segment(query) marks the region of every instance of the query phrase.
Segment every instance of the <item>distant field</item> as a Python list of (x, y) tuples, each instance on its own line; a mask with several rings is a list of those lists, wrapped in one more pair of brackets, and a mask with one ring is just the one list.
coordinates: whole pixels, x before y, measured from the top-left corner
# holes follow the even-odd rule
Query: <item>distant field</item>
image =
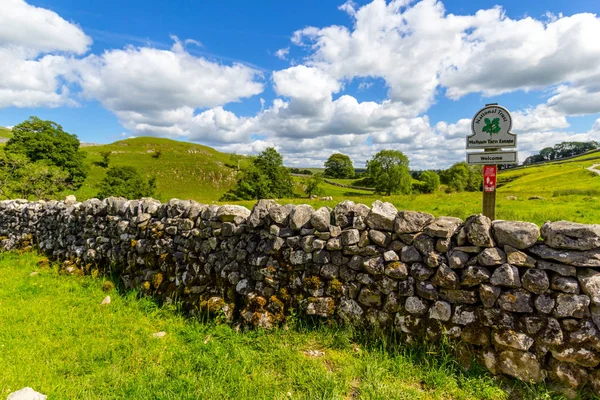
[[(590, 154), (562, 163), (558, 162), (513, 170), (501, 171), (499, 175), (499, 187), (497, 197), (497, 219), (524, 220), (542, 224), (547, 221), (566, 220), (585, 223), (600, 223), (600, 176), (585, 169), (595, 162), (593, 158), (599, 156)], [(304, 203), (319, 207), (325, 205), (332, 207), (339, 202), (346, 199), (370, 205), (377, 199), (393, 203), (397, 208), (430, 212), (437, 216), (447, 215), (462, 218), (481, 212), (482, 193), (456, 193), (448, 194), (440, 192), (435, 194), (398, 195), (387, 197), (374, 195), (370, 193), (350, 195), (329, 194), (334, 197), (332, 201), (300, 199), (281, 199), (281, 203)], [(353, 184), (355, 180), (334, 180), (341, 183)], [(238, 203), (252, 208), (253, 201)], [(529, 200), (530, 197), (540, 197), (541, 199)], [(326, 190), (330, 194), (335, 192)]]
[[(38, 267), (39, 257), (33, 254), (1, 253), (0, 258), (0, 366), (0, 396), (28, 386), (54, 399), (361, 399), (552, 399), (544, 385), (532, 386), (510, 380), (496, 380), (479, 367), (464, 371), (445, 347), (430, 344), (409, 346), (388, 338), (369, 337), (359, 332), (292, 319), (287, 327), (270, 331), (258, 330), (240, 333), (232, 327), (213, 320), (186, 319), (171, 305), (160, 307), (149, 298), (139, 298), (135, 292), (120, 294), (115, 289), (103, 292), (104, 279), (59, 275), (56, 268)], [(106, 295), (111, 295), (111, 304), (99, 305)], [(156, 332), (166, 332), (163, 338), (152, 337)]]
[[(209, 147), (166, 139), (144, 137), (120, 141), (107, 145), (83, 147), (82, 150), (88, 154), (89, 174), (87, 181), (75, 194), (79, 200), (96, 197), (99, 185), (107, 170), (97, 165), (103, 151), (112, 151), (110, 165), (130, 165), (136, 167), (148, 178), (154, 175), (157, 179), (157, 193), (155, 197), (164, 202), (171, 198), (190, 199), (205, 203), (218, 203), (223, 194), (235, 186), (238, 163), (230, 154), (221, 153)], [(572, 159), (499, 172), (498, 184), (497, 218), (526, 220), (541, 224), (548, 220), (566, 219), (586, 223), (600, 223), (600, 176), (585, 169), (595, 163), (600, 163), (600, 151)], [(317, 197), (332, 196), (332, 201), (308, 200), (302, 190), (302, 177), (294, 177), (296, 198), (290, 199), (279, 199), (280, 203), (304, 203), (319, 207), (324, 205), (333, 206), (339, 202), (348, 199), (370, 205), (377, 199), (391, 202), (399, 208), (430, 212), (437, 216), (448, 215), (463, 218), (481, 211), (481, 193), (459, 193), (447, 194), (442, 191), (429, 195), (400, 195), (387, 197), (375, 195), (370, 191), (340, 187), (326, 183), (321, 185), (322, 193)], [(359, 179), (331, 179), (331, 181), (350, 186), (365, 186)], [(9, 130), (0, 128), (0, 137), (11, 135)], [(248, 160), (241, 156), (238, 167), (244, 167)], [(251, 208), (255, 201), (237, 202)], [(314, 173), (323, 172), (324, 168), (307, 168)], [(159, 150), (162, 155), (157, 158), (153, 156)], [(535, 200), (528, 200), (532, 197), (540, 198)]]

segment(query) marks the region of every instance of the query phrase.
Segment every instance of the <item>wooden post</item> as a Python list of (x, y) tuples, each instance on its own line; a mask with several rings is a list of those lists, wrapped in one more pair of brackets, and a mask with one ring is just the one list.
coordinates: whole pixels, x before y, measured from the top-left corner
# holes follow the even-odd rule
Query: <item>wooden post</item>
[[(484, 187), (483, 195), (482, 210), (483, 215), (491, 219), (492, 221), (495, 220), (496, 204), (496, 190), (495, 186), (493, 191), (486, 191)], [(484, 152), (489, 152), (496, 151), (499, 149), (485, 149)], [(484, 169), (488, 166), (484, 166)]]

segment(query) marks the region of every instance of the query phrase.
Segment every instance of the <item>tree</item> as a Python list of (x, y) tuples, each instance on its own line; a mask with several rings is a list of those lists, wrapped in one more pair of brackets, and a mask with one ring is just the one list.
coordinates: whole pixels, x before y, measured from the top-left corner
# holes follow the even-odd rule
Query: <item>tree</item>
[(409, 162), (408, 158), (401, 152), (396, 150), (382, 150), (375, 155), (371, 160), (367, 162), (367, 172), (371, 179), (375, 187), (376, 193), (388, 195), (399, 193), (409, 193), (411, 189), (411, 178), (408, 166)]
[(110, 157), (112, 153), (111, 151), (104, 151), (100, 153), (102, 160), (98, 165), (104, 168), (108, 168), (109, 166), (110, 161)]
[(324, 181), (323, 174), (319, 173), (310, 176), (304, 179), (304, 191), (309, 198), (314, 195), (318, 195), (322, 193), (320, 186)]
[(438, 190), (440, 185), (440, 178), (438, 174), (433, 171), (424, 171), (419, 175), (418, 180), (424, 183), (423, 188), (425, 193), (432, 193)]
[(60, 168), (68, 173), (68, 183), (75, 188), (80, 187), (88, 174), (84, 164), (85, 154), (79, 149), (80, 143), (76, 135), (65, 132), (61, 126), (55, 122), (42, 120), (36, 117), (30, 117), (29, 119), (13, 127), (12, 131), (13, 135), (7, 143), (4, 150), (6, 154), (23, 154), (32, 162), (43, 161), (46, 165)]
[(289, 170), (283, 166), (283, 157), (273, 148), (267, 148), (256, 157), (252, 158), (249, 166), (243, 169), (238, 175), (237, 183), (235, 188), (223, 196), (222, 200), (243, 200), (273, 198), (284, 198), (293, 196), (293, 184), (291, 175)]
[(0, 196), (7, 198), (12, 198), (16, 197), (28, 199), (32, 198), (39, 199), (49, 199), (67, 188), (67, 182), (69, 177), (68, 173), (60, 168), (43, 161), (36, 162), (32, 162), (25, 156), (21, 154), (11, 154), (9, 153), (0, 158)]
[(116, 166), (109, 169), (105, 177), (100, 183), (100, 189), (98, 197), (102, 199), (110, 196), (123, 197), (130, 199), (135, 199), (143, 197), (148, 197), (153, 195), (156, 189), (155, 177), (146, 181), (135, 167), (127, 166)]
[(448, 185), (449, 189), (459, 192), (466, 191), (477, 191), (481, 190), (481, 186), (483, 181), (482, 170), (481, 166), (471, 166), (464, 162), (460, 162), (455, 164), (450, 168), (441, 172), (440, 177), (442, 183)]
[(351, 159), (346, 155), (339, 153), (333, 153), (324, 164), (325, 168), (325, 176), (333, 178), (343, 179), (354, 178), (355, 174), (354, 168)]

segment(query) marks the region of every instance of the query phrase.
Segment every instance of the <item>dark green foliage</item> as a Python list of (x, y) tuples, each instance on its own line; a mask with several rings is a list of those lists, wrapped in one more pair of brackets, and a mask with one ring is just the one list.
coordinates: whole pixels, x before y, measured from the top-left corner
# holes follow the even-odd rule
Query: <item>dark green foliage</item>
[(36, 117), (30, 117), (29, 119), (15, 126), (12, 130), (13, 135), (6, 144), (5, 149), (6, 154), (20, 154), (25, 156), (32, 162), (43, 161), (45, 165), (58, 167), (68, 173), (68, 182), (73, 188), (79, 188), (87, 176), (87, 172), (84, 164), (85, 154), (79, 150), (80, 143), (76, 135), (65, 132), (59, 124), (51, 121), (44, 121)]
[(401, 152), (396, 150), (382, 150), (375, 155), (371, 160), (367, 162), (367, 173), (370, 177), (373, 183), (376, 193), (388, 195), (401, 193), (404, 194), (411, 192), (411, 178), (408, 166), (409, 162), (408, 158)]
[(555, 146), (542, 149), (539, 154), (528, 157), (524, 162), (525, 165), (542, 162), (551, 161), (574, 156), (582, 154), (592, 150), (600, 148), (600, 144), (594, 140), (589, 142), (563, 142), (555, 145)]
[(313, 172), (307, 169), (291, 168), (289, 168), (289, 169), (292, 174), (307, 175), (312, 175), (313, 173)]
[(108, 168), (109, 166), (110, 161), (110, 157), (112, 153), (111, 151), (104, 151), (100, 153), (102, 159), (103, 160), (95, 164), (103, 168)]
[(418, 179), (421, 183), (421, 193), (432, 193), (438, 190), (440, 185), (440, 178), (438, 174), (433, 171), (424, 171), (419, 175)]
[(323, 193), (323, 191), (319, 186), (324, 182), (323, 175), (324, 174), (318, 173), (304, 179), (304, 191), (309, 198), (314, 195), (319, 195)]
[(9, 154), (3, 154), (0, 158), (0, 197), (6, 198), (45, 199), (51, 198), (67, 188), (67, 183), (69, 176), (66, 171), (45, 161), (32, 162), (23, 154)]
[(346, 155), (339, 153), (333, 153), (324, 164), (325, 168), (325, 176), (333, 178), (342, 179), (347, 179), (355, 177), (355, 173), (353, 165), (351, 159)]
[(159, 159), (160, 158), (162, 154), (162, 150), (160, 149), (156, 150), (155, 150), (151, 156), (155, 159)]
[(112, 196), (118, 197), (122, 197), (130, 199), (137, 199), (143, 197), (149, 197), (153, 195), (156, 189), (155, 178), (150, 178), (147, 182), (142, 176), (135, 167), (125, 166), (116, 166), (109, 169), (105, 178), (100, 183), (100, 190), (98, 197), (101, 199)]
[(482, 166), (470, 166), (465, 162), (461, 162), (455, 164), (450, 168), (441, 172), (440, 175), (441, 182), (447, 185), (450, 190), (458, 192), (468, 191), (471, 192), (480, 191), (483, 180), (482, 173)]
[(251, 164), (239, 173), (238, 180), (235, 188), (222, 197), (223, 201), (260, 199), (271, 198), (286, 198), (293, 197), (293, 184), (290, 172), (283, 164), (282, 156), (273, 148), (268, 148), (251, 160)]

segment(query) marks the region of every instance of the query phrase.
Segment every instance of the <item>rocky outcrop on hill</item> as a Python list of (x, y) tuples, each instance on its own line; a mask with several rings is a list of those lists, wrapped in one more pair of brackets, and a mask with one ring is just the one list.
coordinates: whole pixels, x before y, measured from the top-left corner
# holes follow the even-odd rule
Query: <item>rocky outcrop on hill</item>
[(130, 200), (115, 198), (79, 202), (71, 198), (66, 201), (32, 202), (17, 200), (0, 202), (0, 244), (3, 249), (36, 248), (62, 262), (65, 273), (91, 273), (108, 269), (121, 277), (125, 286), (168, 301), (180, 301), (190, 314), (209, 312), (249, 326), (269, 328), (283, 322), (292, 310), (366, 328), (397, 330), (408, 339), (449, 337), (472, 348), (489, 371), (536, 383), (547, 377), (572, 391), (584, 385), (600, 390), (600, 253), (600, 230), (597, 225), (583, 225), (563, 221), (544, 224), (541, 230), (530, 222), (492, 221), (479, 214), (462, 220), (397, 209), (390, 203), (375, 202), (371, 208), (349, 201), (316, 210), (308, 205), (280, 205), (271, 200), (259, 201), (251, 211), (241, 206), (218, 206), (174, 199), (164, 204), (152, 199)]

